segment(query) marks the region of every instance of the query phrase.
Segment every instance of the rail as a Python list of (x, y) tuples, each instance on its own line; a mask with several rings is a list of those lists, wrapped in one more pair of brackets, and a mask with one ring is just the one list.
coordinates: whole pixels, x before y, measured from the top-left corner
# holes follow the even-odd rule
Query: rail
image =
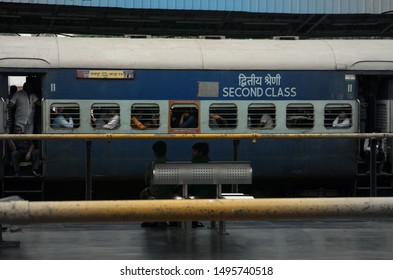
[[(289, 134), (271, 134), (249, 133), (247, 134), (0, 134), (0, 140), (14, 139), (17, 140), (24, 140), (28, 139), (33, 140), (86, 140), (87, 159), (86, 172), (86, 199), (91, 201), (92, 195), (92, 176), (91, 172), (92, 168), (91, 154), (92, 146), (92, 140), (104, 140), (110, 142), (114, 140), (127, 140), (150, 139), (169, 139), (173, 140), (194, 139), (221, 139), (234, 140), (234, 159), (237, 159), (236, 149), (238, 140), (251, 140), (255, 143), (257, 140), (272, 139), (362, 139), (369, 138), (373, 140), (384, 138), (393, 138), (393, 133), (303, 133), (297, 134), (293, 133)], [(370, 191), (370, 195), (376, 196), (376, 141), (371, 141), (371, 153)]]
[(181, 200), (135, 200), (113, 201), (46, 201), (42, 202), (14, 201), (0, 202), (0, 224), (28, 224), (41, 223), (118, 222), (165, 221), (172, 220), (184, 221), (203, 220), (232, 220), (236, 221), (247, 220), (309, 219), (358, 219), (393, 218), (393, 197), (363, 198), (352, 198), (296, 198), (237, 200), (215, 199)]
[(322, 134), (318, 133), (268, 134), (254, 133), (244, 134), (133, 134), (128, 134), (0, 134), (0, 139), (3, 140), (9, 139), (22, 140), (28, 139), (33, 140), (103, 140), (110, 141), (115, 140), (160, 139), (170, 139), (174, 140), (191, 139), (222, 139), (245, 140), (251, 140), (255, 141), (259, 139), (362, 139), (369, 138), (373, 139), (384, 138), (393, 138), (393, 133), (324, 133)]
[[(4, 241), (3, 238), (2, 234), (3, 232), (3, 227), (1, 223), (0, 224), (0, 248), (9, 247), (19, 247), (20, 243), (19, 241)], [(17, 196), (7, 196), (9, 197), (0, 198), (0, 203), (13, 201), (17, 201), (24, 200)]]

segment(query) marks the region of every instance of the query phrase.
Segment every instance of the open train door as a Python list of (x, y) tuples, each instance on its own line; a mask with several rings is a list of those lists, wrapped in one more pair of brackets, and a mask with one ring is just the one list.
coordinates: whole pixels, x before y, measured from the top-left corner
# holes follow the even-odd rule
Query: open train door
[[(393, 115), (393, 75), (377, 75), (363, 75), (359, 76), (360, 122), (360, 132), (363, 133), (393, 133), (393, 123), (391, 119)], [(364, 176), (364, 180), (367, 187), (361, 186), (366, 191), (365, 195), (377, 196), (384, 195), (393, 195), (393, 167), (392, 163), (393, 155), (393, 139), (388, 138), (376, 141), (375, 147), (370, 150), (369, 154), (364, 151), (364, 140), (359, 141), (359, 154), (362, 156), (363, 168), (358, 167), (359, 176)], [(373, 156), (369, 155), (373, 153), (373, 149), (375, 151)], [(357, 190), (361, 189), (358, 185)]]
[[(392, 133), (393, 131), (393, 123), (392, 119), (393, 113), (393, 76), (389, 76), (382, 84), (381, 89), (380, 98), (377, 98), (375, 107), (375, 132)], [(386, 147), (384, 147), (386, 156), (386, 163), (382, 171), (393, 175), (392, 157), (393, 159), (393, 139), (389, 138), (390, 139), (386, 139)]]
[[(40, 74), (25, 72), (4, 72), (0, 74), (0, 96), (1, 100), (0, 109), (0, 133), (12, 133), (14, 121), (14, 116), (13, 112), (8, 110), (7, 105), (12, 96), (10, 94), (10, 87), (15, 85), (18, 91), (23, 89), (23, 85), (26, 81), (30, 83), (33, 91), (37, 96), (40, 101), (42, 97), (42, 75)], [(10, 159), (10, 153), (6, 141), (2, 141), (1, 156), (1, 171), (4, 176), (12, 174), (8, 163)], [(40, 106), (35, 106), (34, 133), (41, 133), (42, 121)], [(41, 149), (41, 144), (37, 140), (34, 144)]]

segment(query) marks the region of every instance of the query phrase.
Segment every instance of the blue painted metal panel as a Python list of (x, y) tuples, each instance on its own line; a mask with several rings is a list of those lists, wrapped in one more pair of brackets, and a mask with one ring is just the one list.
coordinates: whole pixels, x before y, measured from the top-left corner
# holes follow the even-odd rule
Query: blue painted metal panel
[[(42, 97), (53, 99), (90, 99), (103, 100), (108, 98), (108, 92), (111, 92), (111, 99), (118, 100), (143, 100), (147, 99), (160, 100), (170, 99), (177, 100), (214, 99), (227, 100), (268, 100), (272, 101), (281, 100), (349, 100), (355, 99), (354, 92), (347, 92), (348, 82), (345, 78), (345, 73), (325, 71), (219, 71), (143, 70), (135, 70), (135, 79), (129, 80), (116, 80), (104, 79), (100, 80), (92, 79), (75, 79), (75, 70), (57, 70), (48, 74), (48, 80), (58, 83), (58, 90), (54, 93), (50, 91), (50, 84), (44, 85), (44, 91), (50, 95)], [(210, 81), (219, 83), (218, 98), (204, 97), (198, 97), (198, 81)], [(132, 91), (132, 97), (129, 96)]]
[(66, 5), (92, 7), (110, 7), (136, 9), (163, 9), (186, 10), (234, 11), (258, 13), (279, 13), (302, 14), (364, 14), (362, 13), (377, 14), (387, 12), (393, 10), (393, 0), (297, 0), (203, 0), (7, 0), (0, 0), (0, 2), (37, 4)]

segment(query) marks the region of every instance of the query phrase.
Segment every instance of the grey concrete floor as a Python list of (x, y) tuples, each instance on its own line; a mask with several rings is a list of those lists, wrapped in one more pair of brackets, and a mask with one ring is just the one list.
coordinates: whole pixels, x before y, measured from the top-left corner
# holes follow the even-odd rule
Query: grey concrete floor
[(207, 227), (193, 229), (188, 233), (179, 228), (141, 228), (139, 223), (50, 224), (37, 224), (20, 226), (21, 232), (3, 232), (3, 241), (20, 241), (20, 247), (12, 248), (0, 248), (0, 259), (7, 260), (144, 260), (152, 259), (157, 260), (179, 259), (188, 260), (233, 260), (237, 259), (262, 260), (376, 260), (384, 259), (393, 260), (393, 220), (386, 219), (382, 220), (325, 220), (257, 221), (227, 222), (227, 230), (230, 235), (220, 235)]

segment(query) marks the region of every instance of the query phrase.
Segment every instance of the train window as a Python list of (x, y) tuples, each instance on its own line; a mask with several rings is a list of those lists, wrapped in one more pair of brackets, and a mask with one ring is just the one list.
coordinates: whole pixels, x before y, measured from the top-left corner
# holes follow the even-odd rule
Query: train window
[(54, 103), (50, 105), (50, 120), (51, 128), (56, 129), (69, 129), (78, 128), (80, 125), (80, 108), (78, 104), (74, 103)]
[(199, 124), (198, 121), (198, 112), (199, 112), (198, 108), (196, 104), (172, 104), (170, 111), (171, 117), (171, 122), (170, 124), (171, 128), (197, 128)]
[(233, 129), (237, 127), (237, 119), (238, 121), (237, 113), (237, 106), (234, 104), (212, 104), (209, 108), (209, 127), (213, 129), (219, 129), (226, 128)]
[(109, 130), (116, 129), (120, 126), (120, 108), (118, 104), (93, 104), (91, 108), (91, 126), (96, 129), (105, 129)]
[(274, 104), (250, 104), (248, 108), (247, 125), (248, 128), (255, 129), (262, 129), (267, 130), (272, 129), (275, 127), (276, 121), (276, 108)]
[(312, 104), (289, 104), (286, 109), (286, 124), (287, 128), (298, 129), (310, 129), (313, 127), (314, 123), (314, 108)]
[(160, 113), (159, 106), (156, 104), (133, 104), (131, 107), (131, 127), (134, 129), (143, 129), (141, 130), (150, 129), (156, 129), (159, 127), (160, 123)]
[(349, 104), (328, 104), (325, 106), (324, 115), (324, 124), (325, 128), (350, 128), (352, 125), (352, 106)]

